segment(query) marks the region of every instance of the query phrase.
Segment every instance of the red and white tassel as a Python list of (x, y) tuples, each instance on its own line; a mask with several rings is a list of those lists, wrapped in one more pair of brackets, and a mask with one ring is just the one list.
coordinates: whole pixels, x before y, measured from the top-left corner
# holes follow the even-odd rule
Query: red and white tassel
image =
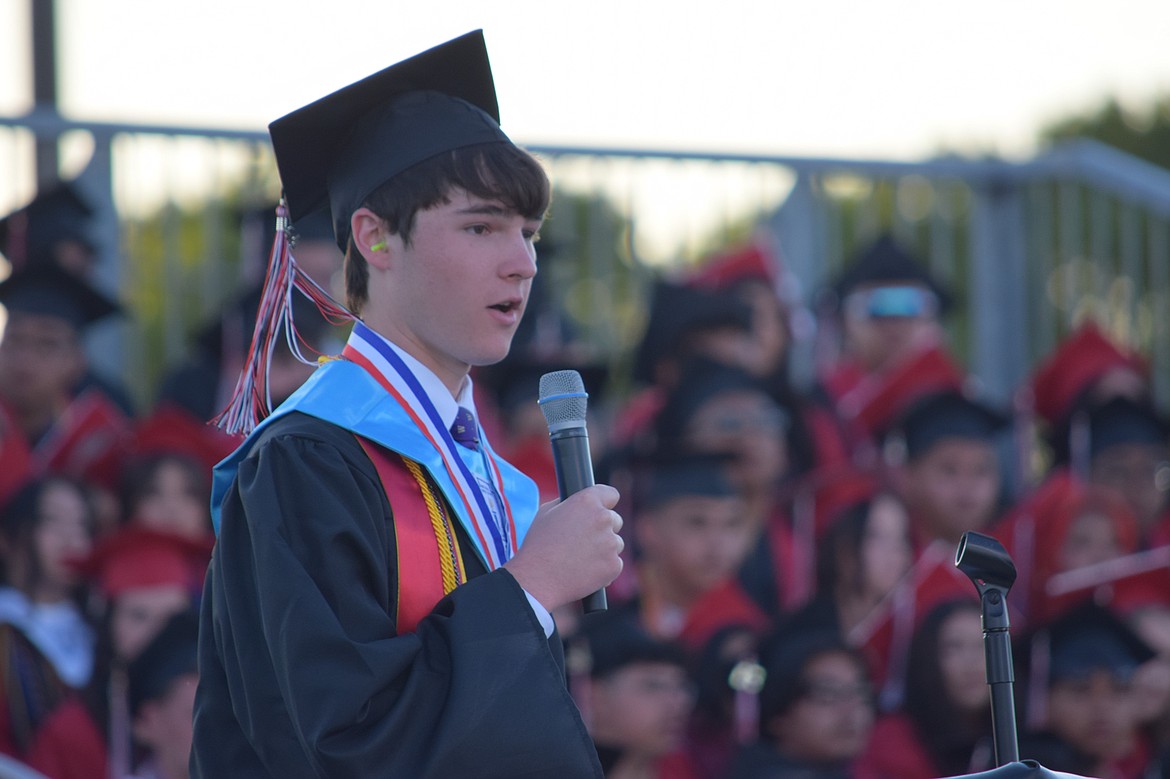
[(247, 435), (273, 411), (269, 386), (269, 370), (279, 334), (283, 331), (287, 345), (298, 361), (310, 365), (318, 365), (317, 352), (311, 359), (305, 356), (304, 349), (313, 350), (299, 334), (292, 316), (292, 296), (295, 291), (310, 299), (324, 318), (335, 326), (358, 319), (297, 266), (290, 247), (288, 211), (283, 199), (277, 208), (275, 233), (250, 346), (239, 378), (226, 408), (211, 421), (227, 433)]

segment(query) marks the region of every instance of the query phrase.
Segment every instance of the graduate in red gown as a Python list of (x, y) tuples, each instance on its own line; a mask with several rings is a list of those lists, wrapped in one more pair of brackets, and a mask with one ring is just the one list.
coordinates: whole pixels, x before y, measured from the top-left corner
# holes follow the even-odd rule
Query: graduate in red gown
[(887, 233), (861, 249), (831, 287), (832, 315), (822, 334), (840, 333), (836, 360), (832, 344), (818, 345), (817, 356), (822, 363), (818, 380), (822, 399), (842, 422), (847, 445), (858, 465), (871, 465), (874, 429), (871, 421), (858, 416), (886, 386), (899, 380), (898, 375), (908, 373), (918, 386), (930, 377), (930, 372), (914, 365), (924, 352), (935, 351), (946, 354), (941, 321), (952, 305), (952, 297), (912, 253)]
[(992, 767), (990, 692), (985, 677), (985, 659), (980, 605), (976, 600), (966, 598), (942, 602), (929, 611), (916, 630), (910, 644), (904, 702), (897, 710), (881, 715), (876, 722), (865, 755), (860, 759), (865, 773), (878, 779), (927, 779), (971, 773)]
[(131, 720), (127, 695), (127, 669), (173, 615), (189, 610), (195, 603), (210, 552), (208, 544), (139, 527), (128, 527), (102, 541), (79, 567), (94, 584), (105, 605), (93, 678), (85, 689), (66, 699), (48, 715), (35, 734), (26, 760), (51, 779), (88, 779), (94, 777), (127, 775), (132, 765)]
[(1140, 667), (1155, 657), (1153, 650), (1114, 611), (1088, 601), (1063, 614), (1060, 618), (1029, 635), (1025, 649), (1016, 653), (1016, 660), (1025, 665), (1025, 711), (1020, 738), (1020, 756), (1034, 758), (1053, 770), (1111, 779), (1129, 779), (1161, 773), (1153, 745), (1142, 729), (1132, 680)]
[(57, 472), (111, 486), (132, 435), (132, 422), (124, 411), (96, 386), (77, 391), (78, 384), (88, 368), (80, 339), (87, 327), (117, 312), (118, 306), (87, 283), (51, 264), (38, 264), (21, 271), (0, 284), (0, 299), (10, 316), (0, 346), (0, 400), (14, 436), (19, 435), (30, 452), (32, 473)]
[(613, 612), (586, 616), (578, 639), (586, 648), (588, 673), (576, 677), (572, 691), (580, 706), (587, 726), (596, 745), (606, 779), (697, 779), (697, 775), (683, 750), (687, 722), (694, 705), (694, 686), (688, 672), (687, 653), (679, 643), (651, 636), (629, 613)]

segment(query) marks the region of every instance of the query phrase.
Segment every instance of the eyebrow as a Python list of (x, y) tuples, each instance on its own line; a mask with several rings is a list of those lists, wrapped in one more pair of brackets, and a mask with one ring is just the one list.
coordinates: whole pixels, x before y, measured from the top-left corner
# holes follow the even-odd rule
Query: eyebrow
[(496, 201), (477, 203), (476, 204), (460, 209), (455, 213), (465, 216), (477, 215), (494, 216), (521, 216), (525, 221), (543, 222), (545, 218), (544, 214), (537, 216), (520, 214), (515, 208), (507, 207)]
[(457, 213), (463, 215), (510, 215), (516, 213), (515, 209), (508, 208), (497, 202), (486, 202), (459, 209)]

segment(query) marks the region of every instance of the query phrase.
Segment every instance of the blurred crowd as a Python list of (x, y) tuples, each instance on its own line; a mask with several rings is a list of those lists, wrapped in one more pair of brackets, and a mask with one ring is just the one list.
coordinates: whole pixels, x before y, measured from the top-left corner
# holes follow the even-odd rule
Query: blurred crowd
[[(814, 330), (770, 243), (762, 238), (715, 253), (700, 265), (656, 278), (646, 304), (646, 325), (627, 376), (579, 349), (544, 308), (550, 294), (538, 275), (529, 311), (507, 361), (474, 371), (477, 412), (498, 450), (537, 481), (545, 500), (557, 497), (546, 424), (535, 402), (541, 373), (574, 367), (590, 392), (590, 434), (597, 478), (620, 489), (628, 558), (603, 614), (557, 613), (570, 686), (610, 778), (621, 779), (930, 779), (994, 767), (991, 713), (978, 592), (954, 564), (958, 542), (968, 530), (991, 535), (1006, 547), (1019, 572), (1009, 599), (1021, 755), (1056, 770), (1109, 779), (1170, 776), (1170, 425), (1154, 401), (1149, 363), (1092, 320), (1079, 321), (1004, 404), (992, 403), (946, 342), (946, 320), (959, 300), (929, 272), (929, 263), (886, 234), (866, 240), (826, 292)], [(245, 357), (261, 295), (245, 292), (193, 339), (190, 359), (171, 369), (148, 410), (134, 408), (128, 391), (86, 362), (87, 328), (119, 314), (119, 305), (95, 289), (85, 201), (66, 184), (0, 221), (0, 249), (14, 270), (0, 288), (8, 319), (0, 345), (0, 751), (51, 778), (186, 778), (196, 666), (196, 610), (213, 539), (209, 509), (211, 467), (237, 443), (205, 422), (222, 409)], [(293, 256), (324, 289), (336, 289), (341, 259), (325, 224), (297, 224)], [(278, 404), (313, 371), (278, 337), (266, 392)], [(297, 351), (335, 354), (346, 335), (310, 310), (297, 315)], [(790, 375), (796, 341), (815, 336), (816, 381), (798, 388)]]

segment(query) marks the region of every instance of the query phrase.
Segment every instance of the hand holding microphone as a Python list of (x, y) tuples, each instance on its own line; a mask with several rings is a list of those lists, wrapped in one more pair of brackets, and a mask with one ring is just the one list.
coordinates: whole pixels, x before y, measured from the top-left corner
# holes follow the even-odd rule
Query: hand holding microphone
[(607, 608), (604, 587), (613, 581), (621, 571), (623, 542), (618, 533), (623, 522), (614, 510), (619, 498), (618, 491), (607, 485), (595, 485), (585, 424), (586, 396), (580, 375), (575, 371), (559, 371), (544, 375), (540, 383), (540, 405), (548, 423), (561, 500), (542, 507), (516, 556), (505, 565), (524, 589), (550, 610), (580, 598), (586, 613)]
[[(564, 370), (543, 374), (539, 384), (539, 403), (549, 429), (559, 493), (562, 501), (571, 495), (594, 485), (594, 479), (586, 425), (587, 394), (581, 377), (577, 371)], [(602, 588), (583, 599), (583, 608), (586, 613), (608, 609), (606, 591)]]

